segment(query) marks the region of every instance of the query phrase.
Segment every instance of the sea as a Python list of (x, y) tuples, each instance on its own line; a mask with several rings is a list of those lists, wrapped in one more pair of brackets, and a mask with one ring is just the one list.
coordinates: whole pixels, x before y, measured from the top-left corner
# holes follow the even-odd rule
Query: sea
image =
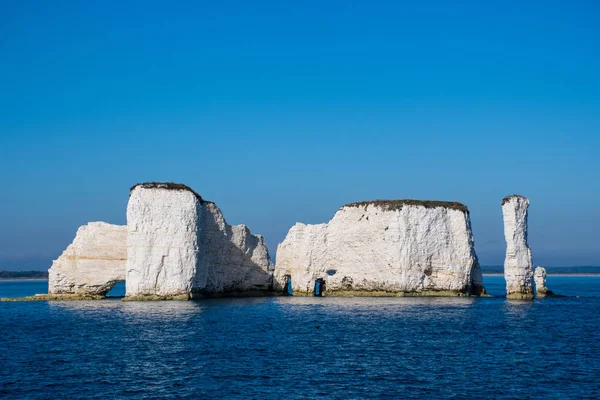
[[(475, 398), (502, 399), (600, 399), (600, 276), (550, 276), (546, 284), (552, 291), (568, 296), (527, 301), (506, 301), (503, 276), (484, 276), (484, 283), (492, 298), (439, 298), (283, 297), (153, 302), (121, 302), (124, 286), (118, 285), (107, 300), (59, 302), (0, 302), (0, 399), (310, 399), (458, 399)], [(0, 297), (24, 296), (47, 292), (47, 281), (0, 281)]]

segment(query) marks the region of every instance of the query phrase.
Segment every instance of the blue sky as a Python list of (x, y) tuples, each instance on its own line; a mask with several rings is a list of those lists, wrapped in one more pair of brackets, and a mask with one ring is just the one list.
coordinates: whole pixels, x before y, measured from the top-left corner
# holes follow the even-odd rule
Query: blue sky
[(265, 236), (272, 252), (294, 222), (325, 223), (342, 204), (366, 199), (401, 198), (456, 200), (469, 205), (478, 253), (483, 264), (502, 264), (505, 250), (500, 202), (503, 196), (517, 192), (530, 198), (530, 242), (537, 265), (600, 265), (599, 161), (600, 139), (600, 8), (594, 1), (468, 2), (428, 1), (184, 2), (40, 2), (3, 0), (0, 5), (0, 266), (34, 265), (43, 270), (71, 242), (78, 226), (95, 219), (124, 225), (129, 186), (142, 181), (183, 181), (222, 208), (229, 223), (244, 223)]

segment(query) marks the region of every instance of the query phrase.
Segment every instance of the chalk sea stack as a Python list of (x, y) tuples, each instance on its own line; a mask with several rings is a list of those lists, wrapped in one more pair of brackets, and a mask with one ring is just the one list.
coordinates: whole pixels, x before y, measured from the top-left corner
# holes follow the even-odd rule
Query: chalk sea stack
[(536, 290), (536, 297), (545, 297), (549, 292), (546, 286), (546, 272), (545, 268), (541, 267), (535, 267), (534, 278)]
[(127, 257), (126, 239), (127, 233), (127, 227), (100, 222), (91, 222), (79, 228), (73, 241), (53, 264), (49, 270), (48, 291), (49, 295), (60, 295), (105, 296), (117, 282), (125, 280), (125, 265)]
[(531, 251), (527, 242), (528, 229), (527, 225), (529, 200), (523, 196), (517, 195), (512, 195), (504, 198), (502, 202), (503, 217), (504, 223), (504, 233), (507, 246), (506, 251), (506, 256), (504, 264), (504, 274), (506, 282), (507, 299), (530, 300), (534, 298), (534, 275)]
[(277, 253), (276, 286), (278, 290), (291, 289), (294, 295), (313, 295), (317, 286), (327, 295), (398, 296), (439, 296), (478, 295), (484, 293), (481, 270), (475, 250), (468, 209), (461, 203), (450, 202), (407, 200), (377, 200), (349, 204), (340, 208), (328, 223), (309, 225), (298, 223), (291, 228), (284, 241), (278, 246)]
[(128, 233), (127, 240), (127, 256), (126, 299), (136, 300), (149, 299), (185, 299), (209, 296), (262, 294), (273, 289), (273, 267), (264, 238), (253, 235), (245, 225), (233, 226), (227, 224), (220, 210), (213, 202), (207, 201), (186, 185), (163, 183), (148, 183), (132, 186), (127, 212)]
[(198, 279), (203, 286), (206, 274), (197, 277), (197, 268), (199, 264), (199, 222), (203, 210), (201, 197), (187, 186), (167, 183), (147, 183), (135, 185), (131, 188), (127, 211), (127, 243), (126, 296), (151, 296), (188, 298)]

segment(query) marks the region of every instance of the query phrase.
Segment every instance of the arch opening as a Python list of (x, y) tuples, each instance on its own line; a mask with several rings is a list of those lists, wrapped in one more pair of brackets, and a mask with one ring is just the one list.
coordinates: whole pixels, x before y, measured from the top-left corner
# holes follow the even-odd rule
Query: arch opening
[(325, 290), (325, 281), (321, 278), (320, 278), (315, 281), (314, 296), (317, 297), (322, 297)]
[(285, 282), (284, 291), (284, 295), (289, 296), (293, 296), (292, 281), (291, 275), (286, 275), (284, 276)]

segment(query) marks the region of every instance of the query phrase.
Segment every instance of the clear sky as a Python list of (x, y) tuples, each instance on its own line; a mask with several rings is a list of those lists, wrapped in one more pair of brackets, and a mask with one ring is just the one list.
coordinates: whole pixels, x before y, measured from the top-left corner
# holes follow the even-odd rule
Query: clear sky
[(385, 1), (167, 1), (0, 1), (0, 267), (14, 266), (47, 268), (73, 238), (79, 225), (98, 220), (124, 225), (129, 186), (141, 181), (172, 181), (185, 183), (220, 206), (230, 224), (244, 223), (266, 238), (272, 253), (294, 222), (325, 223), (343, 203), (370, 199), (401, 198), (456, 200), (469, 205), (478, 253), (483, 265), (501, 265), (505, 253), (500, 199), (514, 192), (530, 197), (530, 241), (536, 265), (600, 265), (600, 7), (596, 1)]

